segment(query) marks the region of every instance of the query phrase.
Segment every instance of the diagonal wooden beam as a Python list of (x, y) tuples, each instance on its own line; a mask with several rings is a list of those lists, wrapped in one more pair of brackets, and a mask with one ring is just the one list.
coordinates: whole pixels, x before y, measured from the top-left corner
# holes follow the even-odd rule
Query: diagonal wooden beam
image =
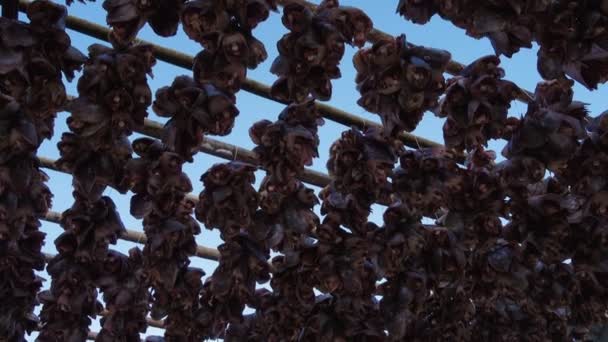
[[(204, 247), (206, 246), (197, 245), (195, 256), (201, 258), (209, 260), (218, 261), (220, 255), (218, 250), (214, 248)], [(143, 232), (127, 229), (120, 237), (120, 239), (127, 241), (133, 242), (139, 244), (145, 244), (147, 241), (147, 237)], [(61, 220), (61, 213), (52, 211), (49, 211), (45, 216), (40, 219), (45, 221), (54, 223), (59, 224)]]
[[(50, 158), (39, 156), (38, 158), (40, 162), (41, 167), (68, 174), (72, 174), (70, 172), (61, 168), (56, 164), (56, 160)], [(198, 203), (198, 196), (197, 196), (193, 194), (187, 194), (186, 197), (187, 198), (195, 203)]]
[[(67, 170), (65, 170), (61, 168), (56, 164), (56, 160), (42, 156), (38, 156), (38, 158), (40, 162), (40, 166), (43, 168), (50, 169), (59, 172), (68, 174), (72, 174)], [(197, 204), (199, 200), (197, 195), (191, 193), (186, 195), (186, 199), (187, 198)], [(385, 206), (391, 204), (385, 202), (381, 201), (376, 204), (385, 205)]]
[[(253, 151), (234, 145), (216, 140), (206, 136), (199, 148), (201, 152), (225, 159), (230, 160), (237, 160), (255, 165), (259, 167), (260, 163), (256, 155)], [(310, 169), (305, 169), (298, 178), (302, 181), (320, 187), (324, 187), (330, 183), (331, 179), (327, 174)], [(152, 120), (146, 119), (143, 127), (136, 129), (136, 132), (156, 138), (160, 139), (163, 126), (161, 123)]]
[[(227, 143), (205, 136), (203, 141), (199, 146), (199, 151), (206, 154), (212, 155), (216, 157), (228, 160), (236, 160), (254, 165), (258, 167), (261, 167), (256, 155), (253, 151), (231, 144)], [(327, 174), (310, 169), (305, 169), (298, 178), (303, 182), (323, 188), (330, 183), (331, 179)], [(143, 126), (134, 129), (135, 132), (154, 138), (161, 139), (162, 134), (163, 124), (146, 118)], [(71, 100), (76, 97), (69, 95), (67, 99)], [(47, 158), (42, 158), (46, 162)]]

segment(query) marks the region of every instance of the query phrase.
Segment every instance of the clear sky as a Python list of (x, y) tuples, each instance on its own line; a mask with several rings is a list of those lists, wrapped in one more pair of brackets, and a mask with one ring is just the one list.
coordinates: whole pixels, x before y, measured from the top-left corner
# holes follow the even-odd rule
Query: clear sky
[[(464, 31), (435, 16), (428, 25), (421, 26), (407, 22), (395, 12), (397, 0), (342, 0), (340, 4), (362, 8), (372, 18), (375, 27), (393, 35), (405, 33), (409, 42), (430, 47), (445, 49), (451, 53), (454, 60), (467, 64), (484, 55), (494, 54), (490, 43), (487, 39), (476, 40), (465, 35)], [(255, 122), (262, 119), (274, 120), (284, 106), (242, 91), (237, 94), (237, 106), (241, 112), (230, 136), (213, 138), (250, 149), (254, 147), (247, 133), (249, 127)], [(330, 104), (379, 123), (379, 117), (365, 111), (356, 104), (359, 95), (354, 83), (355, 73), (351, 60), (355, 50), (348, 46), (341, 64), (342, 78), (333, 82), (333, 95)], [(271, 63), (277, 55), (276, 43), (287, 30), (282, 26), (279, 13), (272, 13), (269, 19), (255, 28), (254, 35), (265, 44), (269, 58), (255, 70), (249, 70), (248, 77), (270, 85), (277, 78), (269, 72)], [(537, 45), (531, 49), (524, 49), (512, 58), (501, 57), (503, 67), (506, 71), (506, 79), (513, 81), (521, 87), (533, 91), (537, 82), (541, 80), (536, 68)], [(50, 177), (49, 185), (54, 195), (52, 210), (62, 212), (73, 204), (70, 175), (47, 170)], [(188, 39), (180, 26), (177, 36), (168, 38), (157, 37), (147, 25), (140, 33), (138, 37), (193, 55), (202, 49), (197, 43)], [(313, 169), (326, 172), (325, 165), (330, 144), (348, 127), (328, 121), (319, 131), (321, 142), (319, 149), (320, 157), (314, 162)], [(575, 85), (575, 99), (588, 103), (591, 114), (595, 116), (607, 109), (605, 105), (608, 86), (604, 85), (592, 93), (581, 86)], [(194, 162), (184, 167), (193, 184), (195, 195), (203, 189), (199, 178), (210, 166), (224, 160), (198, 153), (194, 158)], [(186, 74), (190, 75), (191, 71), (160, 62), (154, 67), (154, 79), (148, 80), (153, 93), (160, 87), (170, 85), (175, 76)], [(105, 14), (100, 1), (95, 3), (74, 3), (68, 10), (69, 14), (105, 25)], [(105, 191), (115, 201), (125, 226), (129, 229), (142, 231), (141, 221), (129, 216), (130, 193), (123, 195), (112, 189)], [(422, 122), (413, 133), (442, 143), (442, 119), (434, 117), (432, 113), (427, 113)], [(56, 146), (63, 132), (68, 130), (65, 123), (68, 113), (60, 113), (57, 118), (54, 138), (44, 143), (39, 151), (40, 156), (58, 158), (59, 154)], [(45, 252), (56, 253), (53, 241), (62, 230), (57, 224), (43, 222), (42, 230), (47, 233), (46, 244), (43, 248)], [(69, 30), (73, 45), (86, 54), (88, 46), (93, 43), (108, 44)], [(213, 247), (221, 243), (218, 232), (204, 229), (197, 239), (198, 244)], [(217, 263), (192, 257), (192, 266), (202, 267), (209, 276)], [(526, 104), (513, 101), (509, 115), (517, 116), (525, 114)], [(383, 208), (377, 205), (370, 219), (380, 224)], [(115, 248), (124, 252), (136, 244), (121, 241)], [(76, 80), (66, 84), (68, 94), (76, 95)], [(499, 153), (505, 142), (491, 142), (490, 147)], [(157, 117), (150, 109), (148, 118), (159, 121), (167, 119)], [(148, 334), (163, 334), (158, 329), (148, 328)], [(91, 329), (98, 332), (100, 326), (95, 322)], [(44, 273), (46, 280), (45, 287), (50, 286), (50, 278)], [(258, 184), (264, 174), (257, 172)], [(20, 14), (20, 20), (27, 20), (24, 14)], [(139, 136), (135, 134), (130, 138), (134, 139)]]

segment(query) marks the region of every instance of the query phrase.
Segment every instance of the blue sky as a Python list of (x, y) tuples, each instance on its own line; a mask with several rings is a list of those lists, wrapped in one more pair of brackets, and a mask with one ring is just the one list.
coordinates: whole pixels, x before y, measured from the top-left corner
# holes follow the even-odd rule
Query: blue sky
[[(454, 60), (467, 64), (482, 56), (494, 53), (490, 43), (487, 39), (476, 40), (465, 35), (464, 31), (436, 17), (423, 27), (406, 21), (395, 12), (397, 0), (341, 0), (342, 5), (358, 7), (366, 11), (377, 28), (393, 35), (405, 33), (409, 42), (421, 45), (444, 49), (451, 52)], [(247, 133), (249, 127), (255, 122), (264, 118), (274, 120), (284, 106), (242, 91), (237, 96), (237, 106), (241, 112), (230, 136), (214, 138), (250, 149), (254, 147)], [(342, 78), (333, 82), (333, 95), (330, 104), (379, 123), (378, 116), (366, 112), (355, 103), (360, 96), (354, 84), (355, 72), (351, 62), (355, 49), (348, 47), (341, 64)], [(269, 72), (270, 66), (277, 54), (276, 43), (287, 30), (282, 26), (279, 13), (273, 13), (269, 19), (257, 27), (253, 34), (264, 43), (270, 57), (255, 70), (250, 70), (247, 76), (270, 85), (276, 77)], [(530, 49), (524, 49), (510, 59), (502, 57), (502, 66), (506, 71), (506, 78), (529, 90), (533, 91), (537, 82), (541, 80), (536, 68), (537, 45)], [(71, 194), (71, 176), (48, 170), (50, 178), (49, 185), (54, 195), (52, 210), (61, 212), (69, 208), (73, 201)], [(147, 25), (140, 33), (138, 37), (193, 55), (200, 51), (200, 46), (187, 38), (180, 26), (177, 36), (168, 38), (157, 37)], [(326, 172), (325, 165), (330, 144), (348, 127), (328, 121), (319, 131), (321, 142), (319, 149), (320, 157), (314, 161), (313, 169)], [(198, 153), (191, 164), (186, 164), (185, 169), (193, 184), (195, 195), (203, 189), (199, 177), (213, 164), (224, 160)], [(171, 84), (174, 77), (182, 74), (191, 75), (190, 71), (158, 61), (154, 69), (154, 79), (148, 80), (153, 93), (160, 87)], [(606, 85), (591, 93), (579, 85), (575, 86), (575, 99), (588, 103), (591, 114), (595, 116), (606, 110), (602, 96), (608, 89)], [(69, 14), (105, 25), (105, 13), (100, 3), (75, 3), (68, 8)], [(123, 195), (112, 189), (105, 191), (116, 203), (125, 226), (129, 229), (142, 231), (141, 221), (129, 216), (130, 193)], [(435, 118), (432, 113), (427, 113), (422, 122), (413, 133), (442, 143), (442, 119)], [(68, 113), (60, 113), (57, 118), (55, 135), (53, 139), (44, 143), (38, 155), (55, 158), (59, 157), (56, 145), (62, 133), (68, 130), (65, 123)], [(57, 224), (43, 222), (43, 229), (47, 234), (44, 252), (55, 253), (54, 240), (62, 230)], [(93, 43), (108, 44), (69, 30), (73, 45), (86, 54), (88, 46)], [(221, 243), (218, 232), (204, 229), (197, 239), (198, 245), (215, 246)], [(194, 258), (191, 265), (203, 268), (209, 276), (217, 263)], [(509, 115), (519, 116), (526, 112), (526, 104), (513, 101)], [(381, 206), (376, 206), (370, 220), (380, 223), (383, 210)], [(136, 244), (121, 241), (115, 248), (124, 252)], [(76, 80), (65, 85), (69, 94), (76, 95)], [(505, 142), (490, 142), (490, 148), (500, 152)], [(150, 109), (148, 118), (163, 122), (167, 118), (158, 118)], [(148, 328), (148, 334), (162, 334), (158, 329)], [(50, 278), (45, 274), (45, 287), (50, 286)], [(257, 172), (258, 185), (264, 174)], [(99, 331), (99, 325), (95, 323), (92, 327), (93, 331)], [(21, 13), (19, 19), (28, 20)], [(137, 133), (130, 138), (138, 138)]]

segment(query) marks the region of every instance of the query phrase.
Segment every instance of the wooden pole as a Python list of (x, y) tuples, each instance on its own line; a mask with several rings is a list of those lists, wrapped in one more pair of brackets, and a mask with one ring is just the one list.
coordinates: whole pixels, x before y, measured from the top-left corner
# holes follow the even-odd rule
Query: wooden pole
[[(219, 261), (219, 251), (216, 249), (203, 246), (197, 245), (195, 256), (208, 260)], [(144, 244), (147, 242), (147, 238), (145, 234), (141, 232), (127, 229), (120, 237), (120, 239), (140, 244)], [(61, 222), (61, 213), (52, 211), (49, 211), (45, 216), (41, 218), (42, 220), (58, 224)]]
[[(228, 160), (237, 160), (259, 166), (259, 161), (256, 155), (253, 151), (231, 144), (222, 142), (206, 136), (198, 149), (204, 153)], [(299, 177), (301, 181), (320, 187), (324, 187), (329, 184), (330, 178), (328, 175), (311, 169), (305, 169)], [(160, 140), (163, 124), (152, 120), (145, 119), (144, 126), (135, 130), (136, 132), (156, 138)]]

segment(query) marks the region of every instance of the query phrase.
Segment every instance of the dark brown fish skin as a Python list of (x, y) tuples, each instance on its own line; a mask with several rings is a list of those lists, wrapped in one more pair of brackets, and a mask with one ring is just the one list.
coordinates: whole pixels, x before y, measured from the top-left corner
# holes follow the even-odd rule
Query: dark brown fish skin
[(171, 86), (166, 86), (157, 90), (155, 100), (153, 104), (153, 110), (158, 116), (170, 118), (163, 128), (162, 141), (168, 148), (181, 156), (185, 161), (193, 162), (193, 155), (197, 153), (205, 135), (215, 135), (224, 136), (230, 134), (236, 117), (239, 113), (231, 96), (216, 88), (211, 84), (200, 85), (189, 76), (177, 76)]
[(353, 58), (353, 63), (357, 72), (356, 80), (358, 89), (361, 95), (358, 104), (368, 111), (380, 116), (385, 136), (394, 138), (402, 131), (412, 132), (422, 119), (424, 112), (434, 109), (438, 104), (439, 96), (445, 91), (446, 85), (444, 74), (451, 56), (447, 51), (418, 47), (409, 46), (403, 34), (395, 39), (377, 41), (372, 47), (359, 50)]
[[(205, 187), (196, 206), (186, 195), (193, 187), (182, 168), (203, 134), (227, 134), (237, 113), (233, 100), (247, 69), (262, 60), (263, 48), (247, 34), (277, 5), (259, 0), (225, 2), (242, 7), (230, 13), (243, 29), (198, 36), (214, 53), (201, 53), (194, 77), (180, 77), (157, 93), (154, 110), (178, 123), (166, 126), (164, 141), (145, 138), (129, 143), (127, 137), (141, 125), (153, 98), (145, 80), (155, 61), (150, 47), (115, 43), (113, 48), (92, 45), (78, 89), (80, 97), (68, 106), (70, 132), (62, 135), (60, 166), (74, 173), (74, 205), (61, 216), (62, 235), (54, 242), (59, 253), (46, 268), (52, 279), (50, 289), (35, 296), (42, 283), (33, 271), (44, 269), (39, 218), (49, 210), (52, 195), (36, 158), (37, 147), (52, 135), (54, 116), (67, 105), (62, 73), (69, 79), (85, 58), (71, 46), (64, 30), (65, 8), (48, 2), (35, 2), (28, 10), (31, 26), (0, 19), (0, 44), (6, 51), (0, 72), (0, 247), (2, 259), (0, 332), (19, 342), (39, 324), (32, 312), (39, 300), (42, 304), (40, 341), (81, 341), (87, 336), (90, 322), (102, 309), (97, 290), (101, 292), (107, 309), (98, 341), (137, 340), (151, 308), (153, 318), (165, 318), (165, 338), (150, 336), (146, 341), (197, 341), (214, 337), (232, 341), (427, 341), (448, 340), (547, 341), (592, 340), (593, 327), (606, 323), (608, 230), (608, 113), (591, 118), (584, 104), (573, 100), (572, 82), (563, 73), (589, 87), (603, 81), (601, 44), (589, 51), (588, 44), (604, 37), (601, 28), (608, 6), (599, 1), (488, 1), (463, 17), (469, 1), (400, 1), (400, 8), (417, 21), (426, 22), (436, 10), (475, 37), (488, 36), (497, 50), (508, 56), (542, 33), (540, 65), (543, 76), (557, 79), (539, 83), (524, 115), (517, 119), (506, 115), (517, 88), (505, 79), (496, 56), (481, 57), (446, 84), (446, 97), (439, 102), (438, 72), (450, 58), (445, 52), (406, 45), (404, 40), (384, 41), (356, 54), (357, 81), (366, 105), (391, 106), (389, 101), (372, 102), (364, 94), (394, 95), (404, 84), (413, 92), (396, 98), (397, 105), (409, 110), (434, 103), (440, 116), (447, 116), (445, 148), (406, 150), (394, 141), (396, 134), (418, 124), (419, 114), (384, 123), (384, 129), (348, 130), (332, 145), (327, 166), (332, 182), (320, 192), (322, 220), (312, 211), (320, 199), (297, 179), (318, 154), (320, 117), (310, 97), (328, 97), (332, 78), (340, 76), (336, 66), (343, 53), (344, 39), (361, 46), (371, 26), (365, 16), (327, 0), (314, 12), (289, 4), (284, 23), (297, 36), (310, 30), (316, 18), (333, 24), (326, 40), (337, 44), (320, 48), (310, 35), (291, 46), (284, 41), (277, 48), (312, 64), (328, 61), (322, 68), (296, 64), (294, 72), (322, 85), (311, 91), (298, 89), (302, 101), (287, 106), (276, 121), (262, 120), (249, 130), (258, 160), (267, 173), (258, 191), (254, 188), (256, 166), (235, 162), (215, 165), (201, 177)], [(112, 200), (102, 194), (107, 185), (134, 192), (130, 213), (144, 220), (147, 241), (143, 251), (132, 249), (127, 257), (108, 248), (125, 231)], [(219, 267), (203, 282), (204, 271), (188, 266), (197, 246), (193, 237), (201, 231), (191, 212), (209, 228), (221, 230)], [(559, 18), (545, 29), (527, 30), (527, 17), (544, 11)], [(507, 139), (503, 162), (495, 163), (496, 154), (484, 148), (489, 139)], [(389, 203), (379, 224), (368, 221), (375, 202)], [(182, 128), (192, 121), (198, 125), (189, 140), (178, 140)], [(582, 42), (578, 48), (555, 46), (556, 40)], [(290, 72), (291, 66), (280, 60), (272, 69)], [(456, 163), (456, 152), (466, 151), (465, 165)], [(590, 31), (571, 24), (575, 14)], [(208, 61), (221, 70), (209, 77)], [(424, 216), (437, 219), (433, 225), (422, 225)], [(269, 281), (271, 289), (256, 289), (256, 284)], [(255, 314), (243, 315), (245, 306), (255, 309)], [(199, 1), (193, 11), (206, 12)], [(269, 262), (271, 250), (279, 253)], [(499, 17), (491, 9), (503, 9)]]
[[(106, 11), (106, 22), (112, 29), (110, 37), (114, 45), (126, 47), (130, 45), (136, 37), (139, 31), (147, 23), (158, 36), (165, 37), (174, 36), (177, 32), (178, 26), (180, 22), (180, 14), (184, 6), (185, 0), (104, 0), (103, 7)], [(73, 0), (65, 0), (70, 3)]]
[(277, 10), (276, 3), (271, 0), (195, 0), (186, 2), (180, 16), (185, 33), (191, 39), (199, 43), (205, 49), (194, 57), (193, 79), (200, 84), (210, 84), (233, 97), (241, 89), (241, 85), (245, 81), (248, 69), (254, 69), (268, 57), (264, 44), (253, 36), (253, 29), (268, 18), (269, 12)]
[(346, 44), (360, 48), (364, 45), (373, 27), (371, 20), (364, 12), (359, 9), (339, 5), (338, 1), (323, 1), (314, 11), (306, 6), (297, 2), (290, 2), (284, 7), (282, 19), (283, 24), (290, 32), (284, 35), (277, 44), (279, 55), (274, 61), (271, 68), (271, 72), (279, 77), (271, 86), (271, 95), (277, 100), (290, 103), (294, 102), (301, 103), (306, 101), (311, 97), (318, 100), (326, 101), (330, 99), (332, 94), (332, 87), (331, 80), (341, 77), (339, 65), (344, 53)]
[(124, 183), (129, 185), (134, 194), (131, 200), (131, 214), (138, 218), (143, 218), (143, 225), (147, 240), (141, 255), (142, 272), (140, 281), (148, 288), (152, 288), (152, 297), (149, 303), (151, 317), (158, 320), (166, 318), (165, 338), (188, 338), (193, 341), (198, 337), (195, 323), (198, 295), (203, 286), (201, 278), (206, 274), (200, 269), (189, 267), (190, 259), (196, 252), (195, 235), (200, 233), (200, 225), (192, 216), (195, 203), (185, 195), (193, 190), (188, 176), (181, 170), (185, 160), (168, 146), (157, 140), (141, 137), (133, 142), (133, 148), (138, 156), (126, 162)]
[(61, 76), (71, 80), (84, 61), (84, 56), (71, 45), (70, 39), (65, 31), (65, 19), (67, 12), (64, 6), (45, 1), (35, 1), (28, 6), (26, 13), (29, 20), (28, 24), (0, 17), (0, 47), (2, 54), (0, 73), (0, 260), (0, 298), (0, 336), (9, 341), (25, 341), (25, 334), (29, 334), (38, 328), (40, 318), (34, 314), (35, 307), (40, 304), (37, 294), (44, 280), (34, 272), (44, 270), (45, 259), (41, 249), (46, 234), (39, 230), (41, 225), (39, 218), (44, 216), (51, 206), (52, 193), (46, 184), (48, 177), (41, 169), (36, 154), (39, 146), (53, 135), (54, 120), (58, 112), (63, 110), (66, 103), (66, 95)]
[(420, 24), (425, 24), (436, 14), (465, 30), (468, 35), (477, 38), (488, 38), (498, 56), (503, 55), (510, 57), (522, 48), (532, 48), (532, 41), (539, 45), (537, 68), (541, 76), (546, 80), (571, 78), (592, 91), (608, 80), (608, 47), (607, 43), (608, 32), (605, 28), (608, 17), (605, 1), (575, 1), (571, 0), (557, 1), (531, 0), (493, 1), (458, 0), (449, 1), (437, 0), (422, 1), (418, 0), (400, 0), (396, 11), (407, 19)]
[[(262, 167), (267, 170), (267, 174), (263, 180), (258, 191), (259, 208), (255, 213), (247, 230), (251, 239), (255, 240), (266, 254), (270, 250), (282, 253), (271, 260), (272, 278), (270, 285), (273, 291), (259, 290), (247, 297), (247, 305), (256, 308), (256, 314), (244, 316), (242, 322), (231, 324), (226, 334), (226, 340), (239, 340), (243, 338), (264, 339), (265, 335), (275, 340), (283, 336), (296, 340), (300, 329), (314, 304), (315, 298), (313, 290), (316, 279), (310, 258), (314, 257), (316, 247), (311, 245), (311, 240), (315, 235), (320, 221), (313, 209), (319, 202), (313, 190), (307, 187), (298, 180), (306, 165), (311, 165), (314, 158), (318, 157), (317, 149), (319, 144), (318, 127), (324, 123), (315, 105), (314, 100), (301, 103), (292, 103), (281, 112), (275, 122), (264, 120), (255, 123), (249, 130), (252, 141), (257, 145), (254, 149)], [(275, 321), (278, 314), (279, 322)]]
[(264, 283), (270, 279), (268, 259), (270, 250), (264, 246), (264, 240), (258, 240), (257, 226), (255, 222), (257, 216), (259, 197), (253, 185), (255, 166), (236, 162), (213, 165), (201, 178), (205, 188), (201, 193), (195, 211), (197, 218), (204, 223), (208, 229), (219, 229), (224, 243), (219, 246), (220, 256), (219, 264), (211, 276), (207, 278), (200, 292), (200, 301), (196, 303), (195, 319), (194, 321), (196, 332), (201, 338), (214, 338), (223, 337), (227, 326), (242, 324), (245, 305), (253, 305), (256, 283)]
[(444, 98), (440, 101), (437, 116), (447, 118), (443, 128), (444, 141), (447, 147), (461, 151), (465, 150), (471, 151), (481, 146), (487, 147), (488, 139), (509, 139), (512, 130), (509, 125), (515, 118), (508, 118), (508, 111), (511, 103), (521, 91), (514, 83), (503, 79), (505, 73), (503, 69), (499, 67), (500, 59), (495, 56), (485, 56), (470, 64), (457, 76), (448, 80)]

